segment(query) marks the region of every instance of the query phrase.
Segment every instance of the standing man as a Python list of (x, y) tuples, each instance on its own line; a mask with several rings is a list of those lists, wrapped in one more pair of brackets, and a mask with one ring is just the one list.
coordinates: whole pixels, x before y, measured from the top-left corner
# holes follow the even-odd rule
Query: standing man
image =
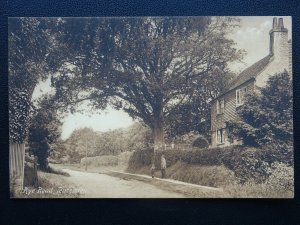
[(161, 160), (161, 168), (162, 178), (165, 178), (166, 166), (166, 160), (163, 154), (162, 153)]

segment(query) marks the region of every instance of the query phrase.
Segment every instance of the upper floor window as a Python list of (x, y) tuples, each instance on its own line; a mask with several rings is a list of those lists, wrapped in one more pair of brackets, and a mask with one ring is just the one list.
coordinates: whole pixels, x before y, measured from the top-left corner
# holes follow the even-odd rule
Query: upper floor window
[(217, 102), (217, 114), (221, 114), (224, 113), (224, 107), (225, 105), (224, 98), (220, 99), (218, 99)]
[(242, 87), (244, 88), (237, 89), (236, 92), (236, 106), (239, 106), (243, 104), (244, 103), (244, 99), (245, 95), (248, 91), (248, 87)]

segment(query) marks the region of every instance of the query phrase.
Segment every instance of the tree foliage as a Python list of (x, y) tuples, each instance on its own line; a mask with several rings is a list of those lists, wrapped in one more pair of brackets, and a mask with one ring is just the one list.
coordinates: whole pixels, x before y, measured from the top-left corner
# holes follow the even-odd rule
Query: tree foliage
[(90, 128), (81, 128), (73, 131), (69, 138), (65, 141), (66, 153), (68, 155), (71, 162), (80, 162), (80, 159), (87, 155), (89, 156), (93, 156), (96, 148), (96, 143), (98, 140), (99, 135), (93, 130)]
[(28, 140), (29, 148), (30, 152), (38, 158), (39, 167), (45, 171), (48, 167), (48, 163), (47, 159), (49, 155), (51, 150), (51, 146), (56, 143), (59, 138), (61, 134), (61, 128), (62, 124), (57, 116), (55, 107), (53, 107), (53, 99), (47, 95), (38, 101), (38, 108), (34, 111), (30, 121), (28, 136)]
[(65, 154), (69, 156), (70, 162), (80, 162), (81, 158), (85, 157), (87, 151), (88, 156), (117, 155), (123, 152), (128, 151), (133, 151), (140, 150), (151, 145), (154, 141), (151, 141), (151, 134), (149, 129), (145, 125), (138, 123), (136, 123), (129, 127), (130, 128), (122, 129), (111, 130), (104, 132), (96, 132), (89, 128), (83, 128), (73, 131), (69, 138), (64, 143), (66, 149)]
[[(66, 31), (65, 40), (69, 45), (71, 55), (69, 60), (61, 70), (59, 75), (52, 77), (52, 84), (56, 87), (57, 97), (69, 104), (75, 104), (83, 100), (89, 99), (95, 108), (105, 108), (108, 103), (112, 105), (117, 109), (121, 109), (128, 113), (131, 117), (140, 119), (152, 129), (155, 145), (162, 146), (165, 126), (172, 123), (178, 116), (178, 111), (182, 111), (183, 106), (187, 112), (191, 110), (191, 101), (201, 99), (200, 107), (193, 112), (201, 114), (202, 105), (207, 105), (211, 99), (219, 93), (220, 89), (217, 81), (229, 73), (228, 63), (241, 58), (242, 52), (235, 49), (233, 41), (228, 39), (226, 35), (238, 24), (236, 19), (225, 17), (188, 17), (184, 18), (178, 17), (146, 17), (142, 18), (119, 18), (76, 20), (66, 18)], [(209, 122), (206, 109), (204, 115), (199, 115), (197, 119), (193, 118), (193, 123), (198, 119)]]
[[(40, 18), (17, 18), (9, 20), (9, 36), (10, 110), (10, 135), (18, 133), (18, 140), (22, 142), (25, 136), (32, 94), (37, 82), (51, 74), (52, 85), (56, 88), (55, 99), (61, 109), (74, 111), (79, 103), (88, 99), (94, 109), (104, 109), (109, 103), (116, 109), (121, 109), (128, 113), (132, 118), (138, 118), (151, 129), (155, 147), (162, 147), (166, 130), (172, 135), (179, 135), (192, 130), (208, 132), (210, 120), (209, 115), (210, 102), (219, 92), (230, 74), (228, 64), (233, 61), (241, 59), (243, 52), (236, 49), (233, 41), (228, 38), (227, 34), (238, 25), (238, 19), (227, 17), (145, 17), (141, 18)], [(24, 95), (27, 103), (19, 106), (18, 101), (19, 95)]]
[(19, 143), (24, 142), (27, 134), (30, 109), (32, 104), (31, 100), (34, 89), (39, 81), (47, 78), (49, 72), (55, 71), (60, 62), (59, 52), (62, 48), (57, 41), (57, 37), (61, 34), (58, 32), (54, 32), (55, 27), (59, 25), (59, 19), (41, 18), (10, 18), (8, 22), (8, 40), (9, 50), (8, 54), (9, 88), (9, 109), (10, 141)]
[(241, 119), (238, 121), (230, 121), (227, 126), (231, 135), (236, 138), (241, 138), (246, 146), (260, 147), (266, 149), (266, 148), (273, 152), (275, 157), (287, 158), (290, 164), (293, 156), (293, 105), (292, 82), (290, 75), (286, 72), (271, 76), (266, 86), (259, 91), (248, 95), (246, 98), (245, 104), (238, 108), (238, 113)]

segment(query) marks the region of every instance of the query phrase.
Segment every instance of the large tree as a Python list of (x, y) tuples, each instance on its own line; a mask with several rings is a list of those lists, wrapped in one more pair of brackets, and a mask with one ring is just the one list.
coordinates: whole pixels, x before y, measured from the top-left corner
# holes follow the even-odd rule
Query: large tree
[[(164, 128), (168, 123), (172, 123), (172, 118), (176, 117), (179, 107), (192, 101), (194, 96), (205, 96), (218, 94), (219, 88), (214, 88), (217, 81), (229, 73), (228, 63), (241, 58), (242, 52), (235, 49), (233, 40), (228, 39), (227, 35), (237, 24), (237, 20), (229, 17), (166, 17), (160, 18), (147, 17), (143, 18), (112, 18), (106, 19), (66, 20), (66, 39), (70, 47), (70, 55), (69, 60), (57, 75), (52, 78), (52, 84), (56, 87), (57, 97), (69, 104), (75, 104), (88, 98), (94, 107), (105, 108), (108, 103), (112, 105), (117, 109), (121, 109), (128, 113), (131, 117), (140, 119), (152, 129), (155, 149), (161, 148), (164, 142)], [(204, 102), (208, 103), (212, 98), (205, 98)]]
[(55, 71), (59, 67), (62, 48), (57, 40), (61, 33), (56, 30), (60, 23), (60, 19), (42, 18), (10, 18), (8, 21), (8, 57), (9, 85), (9, 111), (10, 141), (22, 143), (26, 139), (30, 110), (31, 105), (32, 107), (32, 95), (35, 88), (39, 81), (47, 78), (50, 73)]

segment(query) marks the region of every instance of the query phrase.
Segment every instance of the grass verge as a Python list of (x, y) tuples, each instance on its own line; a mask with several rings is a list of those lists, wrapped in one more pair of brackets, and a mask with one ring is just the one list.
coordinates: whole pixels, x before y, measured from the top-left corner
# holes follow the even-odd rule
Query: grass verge
[(66, 180), (66, 175), (55, 174), (47, 172), (38, 171), (38, 179), (37, 183), (33, 186), (27, 186), (22, 189), (20, 183), (21, 182), (11, 181), (11, 198), (78, 198), (80, 195), (80, 191), (71, 183)]

